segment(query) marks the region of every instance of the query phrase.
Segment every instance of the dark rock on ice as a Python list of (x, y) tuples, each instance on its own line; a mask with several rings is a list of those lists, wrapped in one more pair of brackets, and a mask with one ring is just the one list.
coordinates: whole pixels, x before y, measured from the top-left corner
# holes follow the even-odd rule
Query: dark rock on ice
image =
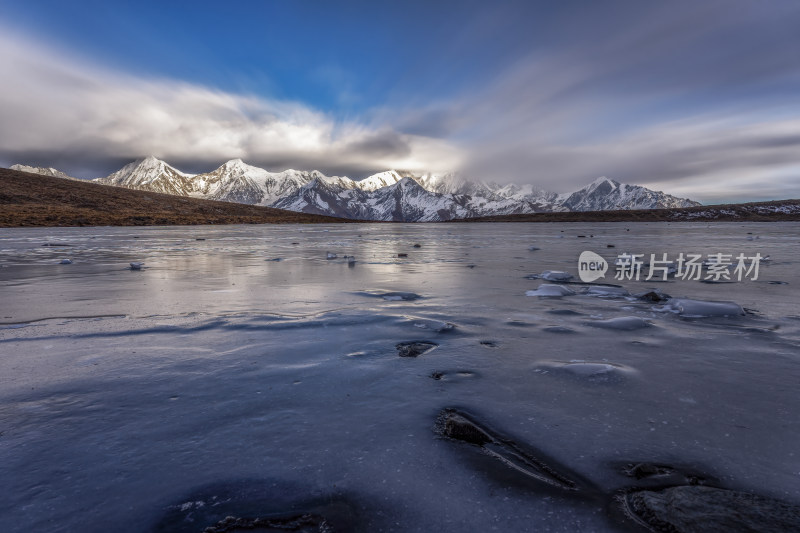
[(696, 533), (717, 532), (736, 533), (800, 531), (800, 506), (765, 497), (747, 493), (704, 486), (678, 486), (657, 491), (645, 490), (630, 492), (623, 497), (624, 508), (631, 518), (658, 533)]
[(62, 259), (59, 264), (65, 265), (67, 264), (71, 264), (74, 262), (70, 259)]
[(423, 297), (419, 295), (411, 292), (393, 291), (371, 290), (356, 293), (361, 295), (381, 298), (388, 301), (414, 301)]
[(512, 441), (500, 436), (487, 427), (477, 422), (468, 415), (455, 409), (444, 409), (438, 416), (435, 429), (443, 437), (477, 446), (483, 453), (528, 479), (549, 485), (563, 490), (572, 491), (578, 490), (578, 483), (566, 475), (560, 472), (532, 454), (524, 450)]
[(431, 351), (439, 345), (429, 341), (410, 341), (396, 344), (396, 348), (400, 357), (417, 357)]
[(493, 438), (485, 431), (474, 423), (455, 411), (450, 411), (444, 414), (440, 431), (443, 436), (481, 446), (493, 441)]
[(421, 245), (419, 244), (415, 244), (414, 243), (413, 248), (421, 248)]
[(709, 478), (707, 475), (700, 473), (692, 469), (648, 462), (641, 462), (639, 463), (631, 463), (625, 466), (623, 470), (626, 475), (636, 479), (638, 488), (648, 488), (655, 487), (660, 489), (668, 486), (683, 485), (698, 485), (705, 484)]
[(408, 254), (406, 253), (399, 253), (398, 252), (397, 257), (402, 258), (408, 257)]
[(668, 300), (670, 296), (659, 291), (651, 291), (636, 295), (638, 299), (644, 301), (654, 303), (659, 303)]
[(315, 496), (308, 496), (312, 491), (306, 487), (288, 481), (246, 479), (212, 484), (183, 497), (177, 504), (168, 506), (165, 515), (152, 527), (146, 529), (155, 533), (237, 533), (247, 531), (269, 532), (328, 533), (343, 531), (368, 531), (351, 501), (352, 496), (338, 493), (322, 494), (317, 490), (313, 491)]
[(213, 525), (205, 528), (202, 533), (234, 533), (242, 531), (283, 531), (307, 533), (318, 532), (330, 532), (334, 531), (323, 516), (309, 514), (280, 518), (245, 518), (229, 516)]
[(576, 316), (584, 314), (579, 312), (571, 309), (551, 309), (547, 311), (550, 314), (559, 315)]
[(430, 377), (438, 381), (459, 381), (469, 379), (476, 377), (476, 375), (474, 372), (466, 370), (461, 370), (452, 372), (436, 371), (431, 374)]

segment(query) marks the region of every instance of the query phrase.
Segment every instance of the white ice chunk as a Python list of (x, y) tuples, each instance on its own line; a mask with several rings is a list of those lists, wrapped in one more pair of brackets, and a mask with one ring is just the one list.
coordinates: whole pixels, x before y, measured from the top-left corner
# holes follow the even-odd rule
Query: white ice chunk
[(547, 284), (542, 284), (536, 289), (527, 291), (526, 296), (555, 297), (567, 296), (576, 294), (575, 292), (567, 287), (561, 285)]
[(539, 276), (543, 279), (550, 281), (566, 281), (571, 280), (573, 276), (563, 271), (556, 271), (546, 270)]
[(704, 317), (727, 316), (741, 316), (745, 315), (745, 311), (739, 304), (729, 301), (706, 301), (687, 299), (673, 299), (663, 306), (656, 308), (656, 310), (673, 312), (685, 317)]

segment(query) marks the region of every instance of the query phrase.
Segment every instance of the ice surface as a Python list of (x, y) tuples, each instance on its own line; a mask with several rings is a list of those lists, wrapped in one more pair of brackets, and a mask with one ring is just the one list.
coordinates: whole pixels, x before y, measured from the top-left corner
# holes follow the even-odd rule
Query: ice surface
[[(800, 401), (800, 225), (796, 224), (461, 224), (7, 229), (0, 231), (0, 516), (3, 532), (202, 531), (233, 516), (247, 526), (260, 517), (287, 524), (303, 513), (324, 517), (346, 531), (636, 531), (618, 510), (619, 490), (662, 491), (658, 483), (687, 484), (666, 467), (703, 472), (706, 485), (797, 504), (800, 500), (800, 428), (796, 412)], [(612, 263), (616, 252), (604, 249), (607, 242), (634, 253), (760, 253), (777, 259), (761, 266), (760, 280), (721, 285), (675, 280), (660, 284), (673, 300), (595, 297), (581, 285), (555, 285), (578, 293), (565, 298), (525, 298), (538, 283), (524, 278), (529, 272), (560, 271), (576, 275), (578, 254), (591, 248)], [(491, 438), (480, 445), (436, 433), (437, 416), (451, 408)], [(613, 268), (604, 280), (637, 295), (653, 291), (652, 281), (613, 280)], [(579, 490), (565, 490), (537, 478), (537, 472), (555, 472), (575, 482)], [(736, 316), (680, 316), (698, 304), (705, 313), (725, 301)], [(399, 357), (398, 348), (425, 341), (436, 348), (415, 357)], [(324, 258), (329, 250), (358, 257), (356, 269)], [(561, 232), (596, 236), (597, 248), (577, 238), (560, 239)], [(633, 329), (592, 326), (629, 323), (653, 325)], [(139, 273), (126, 270), (131, 262), (147, 262)], [(57, 265), (68, 253), (74, 265)], [(543, 249), (526, 253), (531, 242)], [(747, 231), (762, 237), (747, 242)]]
[(634, 316), (624, 316), (609, 319), (587, 322), (585, 324), (593, 327), (616, 330), (634, 330), (648, 327), (652, 325), (651, 322), (643, 318)]

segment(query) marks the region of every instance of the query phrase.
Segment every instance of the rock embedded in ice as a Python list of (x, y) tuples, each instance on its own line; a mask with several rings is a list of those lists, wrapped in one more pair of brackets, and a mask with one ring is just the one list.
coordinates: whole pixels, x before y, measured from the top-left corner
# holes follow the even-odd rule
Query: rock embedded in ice
[(326, 257), (327, 261), (328, 260), (336, 259), (338, 257), (337, 254), (329, 252), (327, 252)]
[(536, 246), (531, 246), (527, 249), (530, 251), (537, 251), (542, 249)]
[(609, 319), (586, 322), (585, 324), (594, 327), (606, 329), (630, 331), (645, 328), (652, 326), (651, 322), (639, 317), (631, 316), (626, 316)]
[(421, 296), (417, 294), (409, 292), (387, 292), (380, 295), (384, 300), (391, 301), (412, 301), (421, 298)]
[(264, 531), (319, 532), (326, 531), (331, 531), (329, 522), (322, 516), (306, 513), (288, 517), (263, 517), (251, 518), (228, 516), (215, 524), (204, 529), (202, 533), (228, 533), (253, 530)]
[(396, 348), (400, 357), (417, 357), (431, 351), (439, 345), (429, 341), (410, 341), (396, 344)]
[(143, 262), (131, 262), (129, 263), (130, 267), (130, 270), (141, 270), (144, 264)]
[(558, 471), (551, 465), (541, 460), (539, 453), (531, 454), (524, 450), (513, 441), (501, 437), (488, 428), (473, 420), (469, 416), (454, 409), (444, 409), (439, 415), (435, 428), (440, 435), (447, 438), (477, 446), (486, 454), (525, 478), (550, 485), (563, 490), (574, 491), (579, 489), (578, 484), (566, 475)]
[(747, 493), (699, 485), (695, 486), (675, 486), (661, 490), (641, 490), (627, 493), (622, 499), (625, 510), (631, 517), (654, 531), (674, 533), (784, 531), (800, 531), (800, 506), (769, 498)]
[(65, 265), (67, 264), (71, 264), (74, 262), (70, 259), (62, 259), (59, 264)]
[(746, 311), (737, 303), (729, 301), (707, 301), (687, 299), (671, 299), (667, 303), (656, 310), (663, 311), (669, 311), (688, 318), (710, 317), (733, 316), (744, 316)]
[(573, 276), (563, 271), (556, 271), (546, 270), (540, 274), (539, 278), (549, 281), (567, 281), (573, 278)]
[(553, 297), (562, 297), (576, 294), (575, 292), (567, 287), (561, 285), (543, 284), (534, 290), (525, 291), (526, 296)]
[(417, 243), (418, 244), (414, 244), (413, 247), (414, 248), (421, 248), (421, 245)]
[(659, 291), (651, 291), (635, 295), (640, 300), (655, 303), (663, 302), (669, 300), (670, 296)]
[(453, 372), (435, 371), (430, 374), (430, 377), (438, 381), (442, 381), (453, 382), (467, 380), (471, 379), (476, 377), (476, 373), (468, 370), (462, 370)]

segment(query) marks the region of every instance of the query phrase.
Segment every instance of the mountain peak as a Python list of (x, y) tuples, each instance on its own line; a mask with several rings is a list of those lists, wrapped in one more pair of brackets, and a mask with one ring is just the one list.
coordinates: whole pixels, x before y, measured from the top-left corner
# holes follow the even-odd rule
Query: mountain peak
[(604, 176), (601, 176), (596, 179), (590, 184), (586, 188), (595, 188), (606, 183), (607, 183), (613, 188), (617, 187), (620, 184), (617, 182)]

